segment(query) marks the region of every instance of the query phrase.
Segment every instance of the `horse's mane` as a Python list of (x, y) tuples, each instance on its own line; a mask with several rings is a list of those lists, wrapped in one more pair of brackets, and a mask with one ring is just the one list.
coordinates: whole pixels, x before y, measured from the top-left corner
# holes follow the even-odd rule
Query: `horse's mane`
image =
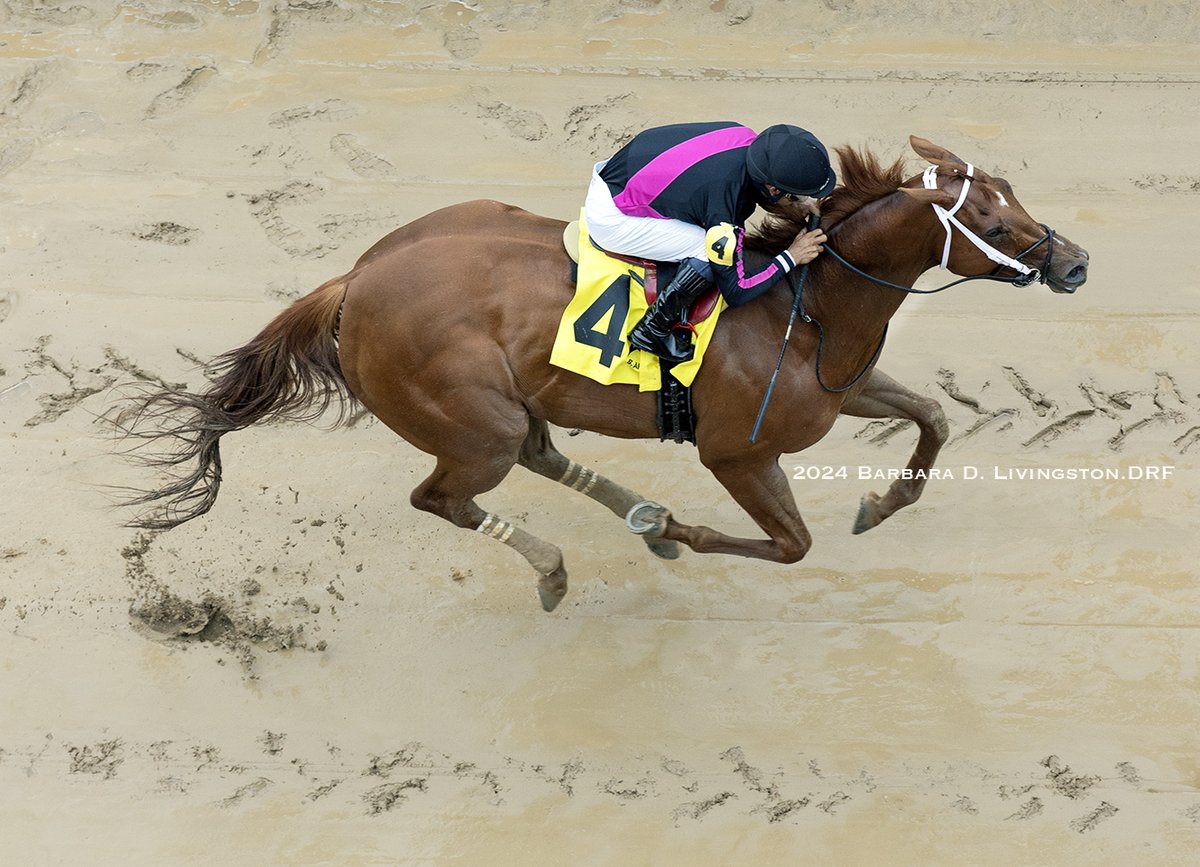
[[(838, 157), (841, 181), (835, 190), (821, 202), (821, 226), (826, 232), (865, 205), (895, 192), (906, 181), (906, 161), (902, 158), (885, 167), (875, 155), (866, 149), (856, 149), (850, 146), (842, 146), (835, 149)], [(744, 240), (745, 248), (774, 256), (788, 247), (799, 232), (805, 228), (804, 221), (777, 216), (769, 216), (758, 227), (747, 230)]]

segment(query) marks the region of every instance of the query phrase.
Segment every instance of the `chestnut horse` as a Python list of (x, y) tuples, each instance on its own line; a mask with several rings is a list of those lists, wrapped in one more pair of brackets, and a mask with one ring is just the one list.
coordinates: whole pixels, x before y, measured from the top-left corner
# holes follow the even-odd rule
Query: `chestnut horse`
[[(621, 386), (605, 386), (548, 364), (559, 318), (573, 290), (570, 262), (561, 242), (565, 224), (489, 200), (442, 208), (389, 234), (364, 254), (351, 271), (322, 285), (281, 313), (250, 342), (215, 359), (215, 378), (203, 393), (163, 390), (142, 398), (120, 423), (126, 435), (172, 444), (167, 453), (146, 457), (147, 464), (179, 469), (172, 482), (129, 501), (155, 507), (132, 524), (163, 530), (206, 513), (213, 505), (221, 479), (219, 438), (265, 420), (313, 420), (334, 403), (345, 413), (360, 403), (405, 440), (436, 458), (436, 468), (411, 494), (411, 504), (465, 529), (483, 533), (517, 550), (535, 568), (543, 608), (551, 611), (566, 593), (567, 577), (560, 549), (478, 506), (475, 498), (498, 485), (516, 463), (599, 501), (642, 535), (655, 555), (677, 558), (680, 541), (698, 553), (726, 553), (791, 564), (803, 558), (812, 543), (778, 458), (805, 449), (825, 436), (838, 415), (913, 420), (920, 435), (908, 465), (913, 478), (896, 480), (883, 495), (865, 495), (854, 532), (867, 530), (918, 498), (948, 430), (941, 407), (874, 368), (887, 324), (920, 274), (940, 262), (959, 276), (988, 275), (1022, 285), (1036, 278), (1057, 292), (1072, 292), (1086, 281), (1088, 253), (1031, 218), (1003, 180), (974, 169), (945, 149), (913, 136), (909, 142), (932, 166), (924, 175), (905, 180), (902, 159), (885, 168), (870, 153), (838, 149), (843, 182), (821, 205), (828, 250), (813, 262), (803, 294), (805, 316), (791, 341), (759, 438), (747, 441), (795, 297), (784, 280), (754, 303), (725, 312), (693, 386), (698, 457), (769, 538), (741, 538), (677, 521), (668, 510), (561, 455), (551, 441), (548, 423), (624, 438), (656, 438), (656, 395)], [(777, 219), (746, 239), (770, 256), (790, 243), (802, 224)]]

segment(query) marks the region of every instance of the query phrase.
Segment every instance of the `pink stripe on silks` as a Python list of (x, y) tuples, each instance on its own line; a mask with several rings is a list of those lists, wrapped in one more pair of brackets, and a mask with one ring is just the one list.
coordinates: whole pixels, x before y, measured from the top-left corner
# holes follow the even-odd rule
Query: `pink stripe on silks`
[(636, 197), (626, 196), (629, 190), (628, 185), (625, 190), (612, 200), (618, 209), (627, 216), (644, 217), (649, 217), (661, 219), (669, 219), (659, 212), (648, 204), (628, 204), (629, 200)]
[(781, 269), (774, 261), (753, 277), (747, 280), (744, 274), (744, 261), (742, 257), (742, 233), (738, 232), (735, 254), (739, 288), (750, 289), (772, 276)]
[(632, 216), (664, 217), (649, 205), (656, 198), (685, 171), (703, 159), (714, 154), (746, 146), (756, 138), (756, 133), (745, 127), (727, 127), (697, 136), (670, 148), (650, 161), (647, 165), (633, 175), (620, 194), (614, 197), (614, 202), (623, 213)]

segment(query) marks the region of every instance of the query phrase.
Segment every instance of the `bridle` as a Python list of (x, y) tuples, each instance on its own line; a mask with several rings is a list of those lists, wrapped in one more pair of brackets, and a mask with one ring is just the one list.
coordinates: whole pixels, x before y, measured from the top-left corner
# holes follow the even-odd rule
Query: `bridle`
[[(974, 174), (974, 167), (968, 162), (959, 197), (950, 209), (932, 203), (935, 213), (946, 230), (946, 239), (939, 268), (947, 270), (953, 230), (957, 228), (968, 240), (997, 265), (990, 273), (964, 277), (932, 289), (920, 289), (891, 282), (867, 273), (847, 260), (827, 243), (823, 250), (849, 270), (876, 284), (911, 294), (934, 294), (972, 280), (990, 280), (1024, 287), (1036, 282), (1045, 284), (1053, 258), (1055, 230), (1039, 222), (1045, 234), (1031, 245), (1014, 257), (1010, 257), (993, 247), (959, 220), (956, 214), (966, 200)], [(1041, 269), (1031, 268), (1020, 260), (1044, 244), (1048, 245)], [(925, 189), (937, 189), (937, 166), (930, 164), (922, 174)], [(1015, 276), (1002, 276), (997, 272), (1006, 267), (1018, 272)]]
[[(967, 162), (961, 191), (954, 205), (949, 210), (935, 203), (931, 205), (946, 231), (946, 238), (939, 268), (947, 269), (954, 227), (996, 265), (989, 273), (964, 277), (932, 289), (920, 289), (891, 282), (867, 273), (847, 260), (826, 242), (824, 251), (849, 270), (873, 283), (910, 294), (934, 294), (972, 280), (991, 280), (1023, 287), (1035, 283), (1046, 283), (1052, 262), (1055, 230), (1044, 224), (1038, 223), (1046, 234), (1014, 257), (1010, 257), (989, 244), (959, 220), (956, 215), (966, 200), (974, 174), (974, 166)], [(887, 324), (870, 360), (847, 385), (835, 388), (828, 386), (822, 378), (820, 369), (824, 343), (824, 332), (821, 323), (806, 312), (800, 298), (800, 316), (804, 322), (814, 324), (818, 330), (818, 342), (815, 369), (818, 384), (826, 391), (833, 393), (845, 392), (857, 384), (879, 358), (887, 336)], [(1046, 244), (1046, 252), (1040, 269), (1029, 267), (1020, 260), (1037, 249)], [(922, 177), (925, 189), (937, 189), (938, 167), (930, 164), (924, 171)], [(998, 273), (1003, 267), (1017, 272), (1012, 276), (1004, 276)]]
[[(1046, 232), (1039, 240), (1015, 257), (1010, 257), (993, 247), (959, 220), (955, 215), (966, 201), (974, 175), (973, 164), (967, 163), (959, 196), (954, 205), (948, 210), (937, 204), (931, 205), (947, 233), (939, 268), (947, 270), (953, 233), (952, 229), (956, 227), (964, 237), (985, 254), (997, 267), (987, 275), (963, 279), (993, 279), (1019, 286), (1026, 286), (1036, 282), (1045, 283), (1052, 259), (1054, 230), (1043, 224), (1038, 223)], [(1046, 255), (1041, 269), (1030, 268), (1019, 260), (1048, 241)], [(924, 189), (938, 189), (937, 165), (929, 165), (922, 175)], [(1016, 277), (1001, 277), (997, 273), (1003, 266), (1018, 272)], [(926, 294), (946, 288), (957, 283), (952, 283), (935, 290), (926, 290)]]

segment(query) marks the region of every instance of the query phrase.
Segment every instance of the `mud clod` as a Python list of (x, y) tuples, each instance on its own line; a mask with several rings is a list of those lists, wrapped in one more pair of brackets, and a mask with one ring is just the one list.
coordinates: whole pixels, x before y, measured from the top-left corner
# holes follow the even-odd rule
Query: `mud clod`
[(112, 739), (81, 747), (66, 746), (71, 759), (69, 773), (82, 773), (98, 775), (107, 780), (116, 776), (118, 768), (124, 761), (121, 739)]
[(1006, 817), (1006, 820), (1025, 820), (1030, 819), (1040, 814), (1044, 808), (1044, 804), (1042, 800), (1035, 795), (1027, 801), (1014, 813)]
[(1040, 763), (1048, 769), (1047, 777), (1050, 781), (1052, 790), (1071, 799), (1076, 800), (1081, 798), (1095, 785), (1101, 781), (1099, 776), (1073, 774), (1069, 766), (1063, 765), (1057, 756), (1051, 755)]
[(1068, 823), (1071, 829), (1081, 834), (1092, 830), (1102, 821), (1116, 814), (1120, 809), (1107, 802), (1102, 802), (1098, 807), (1081, 817)]
[(174, 246), (185, 246), (193, 242), (197, 236), (199, 230), (169, 221), (139, 225), (131, 233), (134, 238)]
[(363, 795), (363, 800), (366, 804), (368, 814), (375, 815), (387, 812), (404, 803), (412, 791), (427, 792), (428, 778), (413, 778), (401, 783), (390, 783), (375, 787)]
[(725, 791), (702, 801), (684, 804), (672, 811), (672, 816), (677, 826), (680, 819), (686, 818), (699, 821), (710, 811), (737, 797), (733, 792)]

